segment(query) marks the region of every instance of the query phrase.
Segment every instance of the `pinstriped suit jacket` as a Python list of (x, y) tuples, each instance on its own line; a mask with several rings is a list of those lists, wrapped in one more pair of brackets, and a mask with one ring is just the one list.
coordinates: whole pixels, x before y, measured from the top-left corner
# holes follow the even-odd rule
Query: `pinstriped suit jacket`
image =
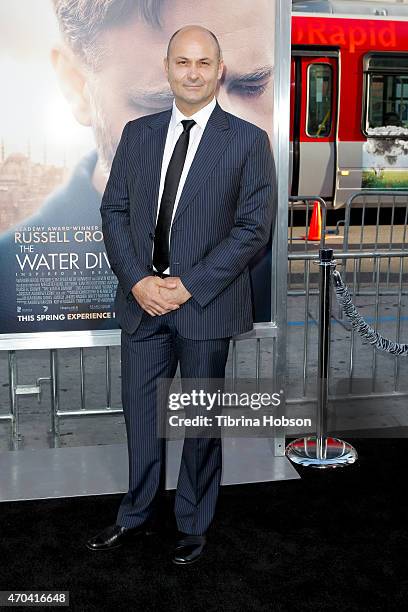
[[(276, 184), (275, 167), (266, 132), (224, 111), (217, 103), (209, 119), (187, 177), (173, 220), (170, 243), (170, 274), (179, 278), (193, 297), (174, 312), (178, 332), (186, 338), (207, 339), (231, 336), (250, 330), (253, 325), (251, 290), (248, 263), (268, 241), (275, 216), (276, 198)], [(101, 203), (102, 226), (107, 253), (111, 266), (119, 281), (115, 302), (116, 315), (122, 329), (130, 334), (135, 332), (140, 322), (143, 311), (131, 293), (131, 288), (144, 277), (152, 274), (152, 255), (162, 158), (171, 114), (170, 110), (137, 119), (126, 124), (114, 158), (110, 175)]]

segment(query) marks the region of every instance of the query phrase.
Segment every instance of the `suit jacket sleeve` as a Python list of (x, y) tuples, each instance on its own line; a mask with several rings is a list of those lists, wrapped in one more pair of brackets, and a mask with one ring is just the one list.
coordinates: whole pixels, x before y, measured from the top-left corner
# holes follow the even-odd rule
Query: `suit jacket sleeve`
[(275, 215), (277, 191), (275, 165), (267, 134), (263, 130), (252, 145), (242, 170), (240, 189), (233, 227), (228, 236), (224, 239), (203, 258), (189, 270), (180, 276), (183, 284), (200, 306), (205, 307), (241, 273), (256, 254), (268, 242)]
[(137, 257), (131, 235), (129, 208), (129, 197), (127, 183), (127, 167), (129, 122), (124, 127), (121, 138), (114, 157), (110, 174), (102, 199), (100, 210), (102, 218), (102, 228), (106, 250), (111, 267), (114, 272), (125, 295), (129, 296), (134, 285), (143, 278), (150, 275), (149, 269), (141, 264)]

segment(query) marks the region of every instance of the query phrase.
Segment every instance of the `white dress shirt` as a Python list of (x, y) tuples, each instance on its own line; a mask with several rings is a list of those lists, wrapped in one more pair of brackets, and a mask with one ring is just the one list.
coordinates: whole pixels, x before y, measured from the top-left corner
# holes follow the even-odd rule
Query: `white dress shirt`
[[(156, 221), (157, 222), (167, 169), (175, 146), (183, 130), (183, 126), (181, 122), (184, 120), (193, 120), (197, 123), (191, 128), (189, 138), (189, 143), (185, 161), (179, 183), (174, 205), (171, 222), (171, 227), (177, 207), (187, 176), (195, 155), (207, 123), (216, 105), (216, 100), (214, 97), (211, 102), (190, 117), (185, 117), (177, 107), (174, 100), (173, 105), (172, 113), (168, 129), (162, 162)], [(169, 267), (163, 272), (169, 274)], [(171, 228), (170, 226), (169, 245), (171, 234)]]

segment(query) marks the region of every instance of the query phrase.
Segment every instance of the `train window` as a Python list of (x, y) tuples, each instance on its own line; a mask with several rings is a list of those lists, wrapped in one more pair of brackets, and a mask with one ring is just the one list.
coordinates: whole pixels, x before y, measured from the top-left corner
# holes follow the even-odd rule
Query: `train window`
[(408, 55), (404, 56), (388, 56), (381, 55), (365, 57), (366, 91), (366, 113), (365, 130), (390, 126), (402, 128), (408, 128)]
[(332, 67), (328, 64), (320, 63), (315, 63), (308, 66), (308, 104), (306, 132), (309, 137), (319, 138), (329, 136), (331, 131), (332, 115)]
[(370, 56), (366, 63), (367, 68), (373, 70), (393, 70), (393, 71), (401, 69), (403, 71), (407, 70), (408, 66), (408, 58), (405, 56), (400, 56), (391, 55), (387, 56)]

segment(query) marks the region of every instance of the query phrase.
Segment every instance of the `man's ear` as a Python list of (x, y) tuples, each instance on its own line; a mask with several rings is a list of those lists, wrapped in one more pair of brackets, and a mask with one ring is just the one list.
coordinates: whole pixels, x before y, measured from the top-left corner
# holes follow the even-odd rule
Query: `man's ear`
[(224, 69), (224, 63), (222, 59), (221, 58), (219, 62), (218, 73), (218, 80), (222, 80), (221, 79), (223, 75)]
[(164, 57), (163, 62), (164, 68), (166, 75), (167, 77), (168, 75), (168, 61), (167, 57)]
[(56, 72), (61, 90), (64, 96), (70, 105), (73, 113), (78, 122), (85, 126), (91, 126), (91, 111), (88, 87), (83, 69), (72, 51), (65, 45), (59, 45), (52, 48), (51, 53), (51, 61)]

